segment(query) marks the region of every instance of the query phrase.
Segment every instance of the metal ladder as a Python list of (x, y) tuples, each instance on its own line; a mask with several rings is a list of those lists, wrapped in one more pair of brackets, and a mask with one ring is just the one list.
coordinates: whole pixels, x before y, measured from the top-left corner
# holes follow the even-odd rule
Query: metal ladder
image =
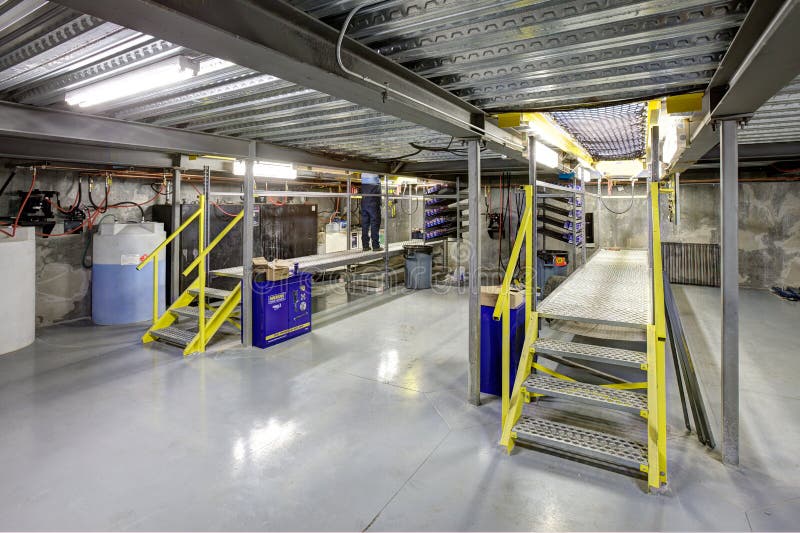
[[(198, 210), (142, 260), (136, 268), (140, 270), (149, 262), (153, 261), (153, 317), (151, 326), (141, 339), (143, 343), (158, 341), (184, 348), (183, 352), (184, 356), (204, 352), (209, 342), (222, 326), (227, 323), (241, 330), (240, 312), (241, 306), (242, 286), (240, 281), (232, 290), (224, 290), (206, 286), (206, 264), (209, 252), (215, 248), (226, 234), (243, 219), (243, 211), (236, 215), (220, 233), (206, 246), (204, 245), (205, 211), (205, 197), (200, 194)], [(197, 277), (181, 295), (160, 315), (158, 305), (158, 262), (160, 252), (195, 220), (198, 220), (198, 255), (194, 260), (182, 273), (185, 277), (197, 269)]]
[[(522, 243), (532, 234), (524, 228), (530, 220), (527, 207), (494, 312), (494, 318), (503, 320), (503, 382), (501, 416), (502, 433), (499, 443), (510, 453), (517, 442), (553, 450), (563, 455), (613, 464), (646, 473), (650, 491), (658, 490), (667, 483), (666, 442), (665, 344), (666, 333), (661, 262), (660, 233), (658, 223), (658, 183), (651, 183), (652, 236), (653, 241), (650, 271), (653, 311), (648, 322), (643, 325), (646, 331), (646, 352), (539, 337), (539, 318), (551, 316), (532, 310), (526, 305), (526, 335), (514, 383), (509, 383), (510, 367), (510, 315), (508, 294)], [(571, 407), (580, 405), (590, 406), (595, 409), (629, 413), (644, 422), (642, 433), (648, 435), (643, 441), (585, 427), (570, 418), (576, 415)], [(634, 382), (622, 381), (600, 385), (580, 381), (551, 369), (538, 362), (539, 357), (582, 369), (598, 375), (615, 378), (595, 369), (590, 365), (598, 363), (640, 372), (641, 380)], [(544, 397), (557, 398), (567, 407), (555, 421), (537, 414), (537, 405), (523, 413), (523, 406)], [(526, 273), (526, 296), (532, 292), (532, 275)], [(562, 315), (557, 317), (563, 320), (593, 322), (587, 319)], [(532, 195), (528, 186), (528, 199)]]

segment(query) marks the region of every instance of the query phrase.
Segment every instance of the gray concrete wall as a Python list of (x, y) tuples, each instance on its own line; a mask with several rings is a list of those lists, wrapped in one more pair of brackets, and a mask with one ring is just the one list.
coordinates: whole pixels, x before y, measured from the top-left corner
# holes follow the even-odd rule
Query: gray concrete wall
[[(82, 266), (83, 255), (87, 242), (85, 233), (65, 236), (44, 238), (36, 237), (36, 322), (38, 327), (89, 317), (91, 313), (91, 270)], [(38, 171), (36, 188), (43, 190), (56, 190), (60, 192), (62, 205), (69, 208), (76, 194), (77, 173), (70, 171)], [(112, 183), (109, 203), (125, 200), (144, 203), (155, 195), (147, 181), (124, 179), (115, 179)], [(20, 168), (0, 200), (0, 213), (11, 216), (11, 197), (9, 193), (18, 190), (28, 191), (31, 181), (31, 170)], [(110, 210), (120, 221), (141, 220), (141, 214), (134, 206)], [(93, 195), (95, 202), (102, 202), (102, 180), (95, 180), (97, 187)], [(83, 201), (88, 204), (87, 187), (84, 177), (83, 192)], [(58, 223), (52, 233), (63, 233), (63, 227)], [(9, 173), (5, 169), (0, 174), (0, 179), (4, 180)], [(168, 197), (161, 196), (153, 203), (163, 203)], [(149, 219), (149, 208), (145, 208), (145, 212)]]
[[(768, 288), (775, 285), (786, 286), (800, 286), (800, 182), (764, 182), (760, 183), (741, 183), (739, 187), (739, 244), (740, 284), (745, 287), (756, 288)], [(681, 203), (680, 224), (676, 226), (668, 222), (663, 223), (663, 240), (683, 242), (719, 243), (719, 184), (686, 184), (681, 187)]]

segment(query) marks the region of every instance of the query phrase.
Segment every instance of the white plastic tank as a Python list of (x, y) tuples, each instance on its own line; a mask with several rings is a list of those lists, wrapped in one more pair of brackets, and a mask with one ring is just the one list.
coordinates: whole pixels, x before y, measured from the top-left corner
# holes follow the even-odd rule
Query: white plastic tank
[[(93, 238), (92, 267), (92, 319), (94, 323), (102, 325), (126, 324), (152, 320), (153, 269), (153, 262), (148, 263), (141, 271), (135, 269), (141, 260), (167, 237), (162, 223), (146, 222), (132, 224), (110, 223), (101, 224)], [(165, 279), (166, 249), (159, 254), (159, 284), (158, 293), (160, 314), (165, 311)]]
[(23, 348), (31, 344), (35, 338), (35, 277), (36, 273), (35, 248), (35, 227), (18, 227), (13, 238), (0, 232), (0, 292), (3, 296), (3, 304), (0, 308), (0, 355)]

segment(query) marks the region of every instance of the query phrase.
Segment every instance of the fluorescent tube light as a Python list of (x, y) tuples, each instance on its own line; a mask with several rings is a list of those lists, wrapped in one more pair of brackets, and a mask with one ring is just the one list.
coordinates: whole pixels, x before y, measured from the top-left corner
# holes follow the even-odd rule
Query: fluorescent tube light
[(65, 99), (68, 104), (84, 108), (111, 101), (125, 98), (132, 95), (141, 93), (172, 84), (195, 76), (198, 70), (198, 65), (183, 56), (177, 56), (116, 76), (66, 93)]
[[(254, 176), (267, 178), (290, 179), (296, 179), (297, 175), (297, 171), (291, 163), (282, 163), (263, 161), (256, 161), (254, 165), (253, 172)], [(245, 161), (237, 160), (233, 166), (233, 174), (240, 176), (245, 176)]]
[(554, 169), (558, 168), (559, 164), (559, 156), (558, 152), (540, 142), (536, 141), (536, 162)]

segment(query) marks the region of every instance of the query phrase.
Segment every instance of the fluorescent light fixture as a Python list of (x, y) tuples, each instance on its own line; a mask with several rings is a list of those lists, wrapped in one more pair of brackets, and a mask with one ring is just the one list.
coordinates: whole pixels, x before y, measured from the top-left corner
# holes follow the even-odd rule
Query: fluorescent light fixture
[[(258, 177), (284, 179), (296, 179), (297, 175), (297, 171), (291, 163), (282, 163), (263, 161), (256, 161), (254, 165), (253, 172), (254, 176)], [(244, 177), (246, 168), (245, 161), (237, 160), (233, 166), (233, 174)]]
[(178, 82), (192, 77), (197, 73), (198, 65), (183, 56), (176, 56), (165, 60), (74, 90), (66, 93), (65, 99), (68, 104), (84, 108), (107, 102), (124, 98)]
[(536, 141), (535, 145), (536, 149), (536, 162), (551, 168), (556, 169), (559, 165), (559, 156), (558, 152), (544, 144)]

